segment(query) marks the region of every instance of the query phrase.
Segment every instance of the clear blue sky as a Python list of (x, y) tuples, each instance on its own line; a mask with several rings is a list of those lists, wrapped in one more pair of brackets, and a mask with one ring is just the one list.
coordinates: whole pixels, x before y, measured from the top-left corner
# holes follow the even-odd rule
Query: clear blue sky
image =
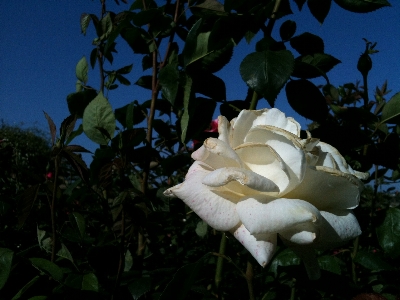
[[(88, 58), (92, 48), (91, 41), (96, 36), (91, 26), (86, 36), (81, 34), (79, 20), (82, 12), (100, 14), (100, 1), (84, 0), (57, 1), (53, 0), (39, 0), (31, 1), (15, 0), (0, 2), (0, 12), (2, 23), (0, 30), (1, 51), (0, 60), (0, 118), (10, 124), (30, 126), (34, 125), (48, 131), (43, 111), (47, 112), (58, 126), (68, 114), (66, 96), (75, 90), (75, 65), (84, 54)], [(297, 22), (297, 35), (307, 31), (322, 37), (325, 43), (325, 51), (343, 62), (327, 74), (334, 86), (362, 79), (356, 68), (356, 64), (359, 56), (364, 50), (365, 44), (362, 38), (378, 43), (376, 48), (381, 51), (373, 56), (373, 67), (369, 82), (371, 89), (388, 79), (388, 85), (392, 95), (400, 90), (400, 3), (396, 0), (391, 0), (392, 7), (384, 8), (370, 14), (357, 14), (345, 11), (333, 3), (330, 12), (322, 26), (311, 15), (306, 4), (300, 13), (292, 0), (291, 2), (294, 14), (278, 21), (274, 30), (274, 38), (279, 39), (278, 27), (288, 18)], [(227, 100), (244, 99), (247, 89), (239, 74), (239, 64), (247, 54), (254, 51), (254, 42), (249, 46), (243, 40), (235, 50), (234, 56), (230, 64), (217, 74), (227, 83)], [(107, 69), (115, 69), (133, 63), (134, 69), (127, 77), (133, 84), (142, 74), (141, 57), (135, 55), (119, 38), (113, 66), (106, 65)], [(128, 87), (122, 86), (108, 95), (113, 108), (118, 108), (134, 100), (141, 102), (150, 99), (148, 91), (134, 85)], [(292, 111), (288, 105), (283, 90), (276, 101), (276, 107), (286, 112), (287, 116), (293, 116), (304, 126), (309, 122)], [(89, 85), (99, 88), (98, 69), (89, 71)], [(130, 7), (126, 4), (116, 5), (114, 1), (107, 0), (107, 9), (117, 12)], [(95, 146), (83, 136), (75, 141), (93, 150)], [(261, 100), (258, 107), (268, 107), (266, 100)], [(314, 83), (323, 84), (324, 79), (317, 79)]]

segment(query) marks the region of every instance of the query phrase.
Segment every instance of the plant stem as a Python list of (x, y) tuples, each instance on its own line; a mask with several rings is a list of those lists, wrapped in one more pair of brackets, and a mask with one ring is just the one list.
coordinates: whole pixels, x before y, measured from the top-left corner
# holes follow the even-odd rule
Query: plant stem
[(125, 265), (125, 215), (124, 208), (123, 206), (121, 213), (121, 221), (122, 225), (121, 232), (120, 251), (120, 256), (118, 268), (115, 285), (114, 290), (114, 292), (111, 299), (114, 299), (115, 292), (116, 292), (119, 286), (122, 272), (123, 272)]
[(357, 254), (359, 243), (359, 237), (356, 237), (353, 244), (353, 250), (351, 254), (352, 262), (352, 279), (355, 285), (356, 283), (357, 285), (357, 281), (356, 264), (354, 262), (354, 260)]
[(264, 36), (267, 37), (271, 37), (272, 32), (274, 25), (276, 21), (276, 14), (278, 11), (279, 7), (281, 3), (281, 0), (276, 0), (274, 8), (269, 21), (264, 31)]
[(247, 283), (249, 294), (249, 298), (250, 300), (254, 300), (255, 298), (254, 294), (253, 281), (254, 273), (253, 266), (249, 260), (248, 259), (247, 264), (245, 276)]
[(55, 158), (55, 172), (54, 179), (52, 197), (51, 208), (51, 213), (52, 233), (52, 247), (51, 258), (51, 262), (54, 262), (55, 258), (56, 248), (56, 238), (55, 217), (55, 202), (57, 186), (57, 182), (59, 167), (59, 158), (57, 155)]
[(218, 294), (219, 292), (220, 284), (222, 280), (222, 275), (224, 259), (224, 255), (226, 247), (226, 233), (223, 232), (221, 238), (220, 244), (219, 251), (220, 256), (218, 256), (217, 263), (216, 271), (215, 276), (215, 284), (217, 292)]
[(251, 110), (255, 110), (257, 106), (258, 102), (258, 95), (254, 90), (253, 93), (251, 103), (249, 109)]
[(367, 75), (363, 75), (363, 79), (364, 93), (363, 97), (364, 101), (364, 107), (367, 111), (368, 109), (369, 98), (368, 91), (368, 84)]

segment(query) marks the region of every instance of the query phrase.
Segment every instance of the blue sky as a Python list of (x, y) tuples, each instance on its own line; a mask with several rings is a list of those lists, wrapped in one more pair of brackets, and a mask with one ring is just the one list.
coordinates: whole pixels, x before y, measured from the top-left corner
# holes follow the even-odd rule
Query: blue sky
[[(86, 35), (81, 34), (79, 22), (81, 12), (100, 14), (100, 1), (84, 0), (57, 1), (51, 0), (41, 0), (29, 1), (0, 1), (0, 11), (2, 22), (0, 29), (1, 50), (0, 61), (0, 118), (8, 124), (30, 126), (34, 125), (44, 130), (48, 130), (47, 123), (43, 115), (43, 111), (47, 112), (58, 126), (69, 113), (65, 97), (75, 90), (75, 64), (85, 55), (88, 59), (92, 46), (91, 42), (96, 35), (91, 26)], [(384, 8), (370, 14), (357, 14), (345, 11), (333, 3), (330, 12), (322, 26), (312, 17), (306, 4), (300, 13), (292, 0), (291, 2), (294, 14), (277, 21), (273, 34), (275, 39), (279, 39), (279, 25), (288, 18), (297, 22), (297, 35), (307, 31), (322, 37), (325, 43), (325, 52), (334, 56), (343, 62), (328, 73), (331, 83), (335, 86), (362, 79), (356, 68), (358, 58), (365, 48), (364, 38), (377, 43), (378, 54), (372, 56), (373, 64), (369, 82), (371, 90), (388, 79), (388, 85), (392, 92), (389, 96), (400, 90), (400, 1), (392, 0), (392, 7)], [(217, 74), (226, 82), (228, 100), (241, 99), (245, 97), (247, 88), (239, 74), (239, 65), (243, 58), (253, 50), (257, 36), (249, 46), (243, 41), (235, 48), (235, 52), (230, 64)], [(143, 73), (141, 67), (141, 56), (135, 56), (120, 38), (117, 42), (117, 53), (112, 66), (106, 65), (107, 70), (116, 69), (134, 63), (133, 71), (127, 77), (133, 84)], [(137, 86), (132, 85), (127, 87), (123, 86), (110, 92), (108, 96), (113, 108), (118, 108), (134, 100), (142, 102), (150, 98), (149, 92)], [(309, 122), (292, 111), (288, 105), (283, 91), (278, 97), (275, 106), (295, 118), (304, 126)], [(89, 85), (99, 88), (98, 69), (89, 70)], [(130, 7), (126, 4), (116, 5), (114, 1), (108, 0), (106, 9), (117, 12)], [(74, 142), (93, 150), (96, 146), (83, 136)], [(266, 100), (261, 100), (258, 107), (268, 107)], [(323, 84), (324, 79), (316, 79), (314, 83)]]

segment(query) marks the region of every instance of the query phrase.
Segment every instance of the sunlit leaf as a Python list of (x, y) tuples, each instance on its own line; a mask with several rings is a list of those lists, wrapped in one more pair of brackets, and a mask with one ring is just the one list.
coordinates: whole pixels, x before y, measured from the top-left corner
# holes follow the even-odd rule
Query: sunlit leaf
[(115, 117), (111, 106), (107, 99), (103, 95), (102, 93), (99, 93), (87, 106), (84, 111), (82, 123), (84, 133), (94, 142), (104, 145), (108, 143), (109, 141), (108, 137), (101, 132), (98, 128), (101, 128), (105, 130), (112, 139), (114, 135), (116, 123), (115, 122)]
[(83, 56), (76, 66), (76, 77), (85, 84), (87, 83), (88, 79), (88, 64), (86, 59), (85, 56)]

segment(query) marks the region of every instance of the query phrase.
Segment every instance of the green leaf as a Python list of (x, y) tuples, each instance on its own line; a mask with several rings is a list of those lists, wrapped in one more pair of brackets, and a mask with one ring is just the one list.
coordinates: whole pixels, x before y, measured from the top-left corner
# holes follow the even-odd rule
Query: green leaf
[(199, 2), (200, 4), (191, 7), (191, 10), (194, 15), (201, 17), (223, 16), (225, 16), (229, 14), (224, 11), (224, 6), (216, 0), (207, 0)]
[(49, 298), (46, 296), (35, 296), (28, 299), (29, 300), (45, 300)]
[(385, 123), (396, 124), (400, 125), (400, 92), (398, 92), (386, 103), (382, 110), (381, 121), (381, 123)]
[(329, 12), (332, 0), (307, 0), (307, 4), (313, 16), (322, 24), (324, 21)]
[(197, 225), (195, 231), (198, 236), (202, 238), (206, 236), (207, 234), (208, 228), (208, 224), (204, 221), (202, 220), (197, 223)]
[(299, 265), (300, 263), (300, 259), (291, 249), (287, 248), (276, 255), (270, 264), (269, 269), (269, 271), (275, 273), (273, 274), (277, 275), (277, 272), (278, 266), (284, 266)]
[(142, 107), (137, 104), (137, 101), (133, 101), (133, 102), (115, 110), (115, 116), (119, 123), (124, 127), (130, 129), (132, 129), (133, 125), (141, 123), (145, 118), (145, 116), (142, 111)]
[(148, 75), (143, 75), (145, 76), (141, 76), (135, 83), (135, 85), (137, 85), (149, 90), (152, 90), (152, 76)]
[(113, 137), (115, 129), (116, 123), (114, 114), (111, 105), (101, 92), (90, 103), (86, 108), (83, 115), (82, 126), (83, 124), (83, 130), (90, 140), (99, 144), (105, 145), (109, 142), (109, 138), (104, 134), (97, 128), (102, 128), (107, 132), (110, 137)]
[(302, 34), (292, 38), (290, 42), (291, 47), (295, 49), (300, 55), (305, 55), (317, 53), (323, 53), (324, 51), (324, 44), (323, 40), (319, 37), (315, 35), (308, 32), (306, 32)]
[(281, 51), (271, 51), (255, 52), (247, 55), (240, 65), (240, 73), (243, 79), (249, 87), (268, 100), (268, 102), (273, 108), (276, 97), (289, 78), (293, 70), (294, 64), (294, 58), (290, 51), (283, 50)]
[(190, 119), (189, 110), (189, 102), (192, 97), (192, 82), (193, 84), (191, 77), (186, 74), (185, 77), (184, 93), (183, 97), (184, 111), (180, 121), (181, 129), (181, 139), (182, 143), (186, 144), (186, 136), (189, 123), (189, 117)]
[(358, 263), (364, 267), (371, 270), (375, 271), (388, 270), (393, 270), (393, 266), (384, 261), (383, 262), (382, 256), (378, 253), (372, 253), (367, 251), (363, 249), (363, 250), (358, 251), (358, 252), (354, 260), (354, 262)]
[(83, 13), (81, 16), (80, 20), (81, 30), (81, 34), (82, 32), (85, 36), (86, 35), (86, 31), (88, 26), (89, 26), (91, 19), (91, 15), (86, 13)]
[(162, 69), (161, 70), (158, 77), (162, 92), (163, 96), (172, 104), (173, 106), (178, 92), (179, 84), (179, 72), (177, 68), (177, 65), (173, 64), (169, 64)]
[(187, 294), (191, 288), (193, 284), (194, 284), (198, 274), (199, 274), (209, 257), (209, 254), (207, 254), (204, 256), (195, 263), (188, 264), (180, 268), (175, 274), (172, 280), (168, 284), (165, 289), (160, 296), (159, 300), (168, 300), (172, 299), (177, 300), (182, 300), (187, 299)]
[(383, 250), (389, 255), (393, 258), (400, 256), (400, 209), (396, 208), (389, 208), (386, 213), (386, 216), (383, 223), (376, 230), (377, 235), (379, 243)]
[(76, 68), (76, 77), (86, 85), (86, 84), (88, 80), (88, 64), (86, 59), (84, 55), (81, 60), (77, 63)]
[(80, 233), (81, 237), (84, 237), (85, 235), (86, 230), (85, 221), (84, 217), (79, 213), (77, 212), (73, 212), (72, 215), (73, 220), (74, 220), (77, 227)]
[(74, 262), (71, 254), (67, 247), (62, 243), (61, 245), (61, 249), (58, 251), (56, 255), (60, 257), (64, 258), (72, 262), (72, 263)]
[(308, 79), (317, 77), (322, 76), (326, 78), (326, 73), (330, 71), (334, 66), (341, 62), (341, 61), (332, 56), (328, 54), (322, 53), (317, 53), (310, 55), (306, 55), (295, 58), (295, 67), (292, 76), (305, 79)]
[(85, 274), (82, 279), (82, 290), (86, 290), (91, 291), (98, 292), (99, 287), (98, 282), (98, 280), (95, 274), (93, 273), (87, 273), (89, 274)]
[(226, 99), (226, 91), (225, 82), (220, 78), (211, 73), (205, 72), (198, 72), (192, 76), (193, 80), (193, 85), (194, 93), (198, 93), (210, 98), (216, 101), (220, 102)]
[(279, 31), (281, 39), (284, 41), (289, 40), (295, 34), (297, 25), (296, 24), (294, 21), (290, 20), (286, 20), (281, 26)]
[(128, 86), (131, 84), (129, 80), (123, 76), (118, 74), (116, 74), (116, 79), (122, 84)]
[(191, 159), (189, 155), (185, 153), (181, 154), (178, 154), (173, 156), (169, 156), (164, 159), (161, 163), (162, 169), (162, 174), (166, 176), (171, 176), (173, 172), (178, 170), (190, 164), (191, 163)]
[(298, 113), (302, 116), (311, 120), (319, 122), (325, 120), (328, 113), (328, 109), (325, 98), (321, 92), (314, 84), (309, 81), (304, 79), (298, 80), (292, 80), (288, 82), (285, 88), (288, 101), (291, 107)]
[(69, 111), (71, 115), (75, 115), (79, 118), (82, 118), (83, 114), (84, 111), (88, 104), (97, 96), (97, 92), (95, 90), (91, 89), (87, 89), (80, 92), (78, 92), (72, 93), (67, 96), (67, 102)]
[(80, 124), (77, 130), (73, 131), (69, 136), (66, 142), (64, 143), (67, 145), (76, 137), (82, 134), (83, 132), (83, 128), (82, 124)]
[(303, 6), (306, 2), (306, 0), (295, 0), (293, 1), (297, 4), (299, 11), (301, 11)]
[(344, 9), (352, 12), (361, 13), (365, 13), (374, 11), (385, 6), (391, 6), (389, 2), (385, 0), (334, 0), (336, 4), (343, 8)]
[(40, 271), (41, 271), (51, 276), (54, 280), (59, 281), (61, 281), (63, 277), (63, 273), (60, 267), (59, 267), (54, 263), (53, 263), (48, 260), (41, 258), (31, 258), (29, 259), (34, 267)]
[(116, 73), (123, 74), (129, 74), (131, 71), (133, 67), (133, 64), (126, 66), (121, 68), (116, 71)]
[(132, 283), (131, 282), (128, 286), (129, 291), (131, 294), (134, 300), (136, 300), (138, 299), (147, 292), (151, 290), (151, 278), (149, 277), (143, 277), (135, 279)]
[(5, 248), (0, 248), (0, 290), (3, 288), (9, 276), (11, 269), (12, 266), (13, 252), (12, 250)]
[(338, 259), (336, 257), (329, 255), (326, 255), (318, 257), (318, 262), (321, 269), (340, 275), (341, 273), (341, 271)]
[(20, 299), (23, 294), (37, 281), (39, 280), (40, 276), (36, 276), (31, 280), (22, 288), (18, 292), (12, 299), (12, 300), (16, 300)]

